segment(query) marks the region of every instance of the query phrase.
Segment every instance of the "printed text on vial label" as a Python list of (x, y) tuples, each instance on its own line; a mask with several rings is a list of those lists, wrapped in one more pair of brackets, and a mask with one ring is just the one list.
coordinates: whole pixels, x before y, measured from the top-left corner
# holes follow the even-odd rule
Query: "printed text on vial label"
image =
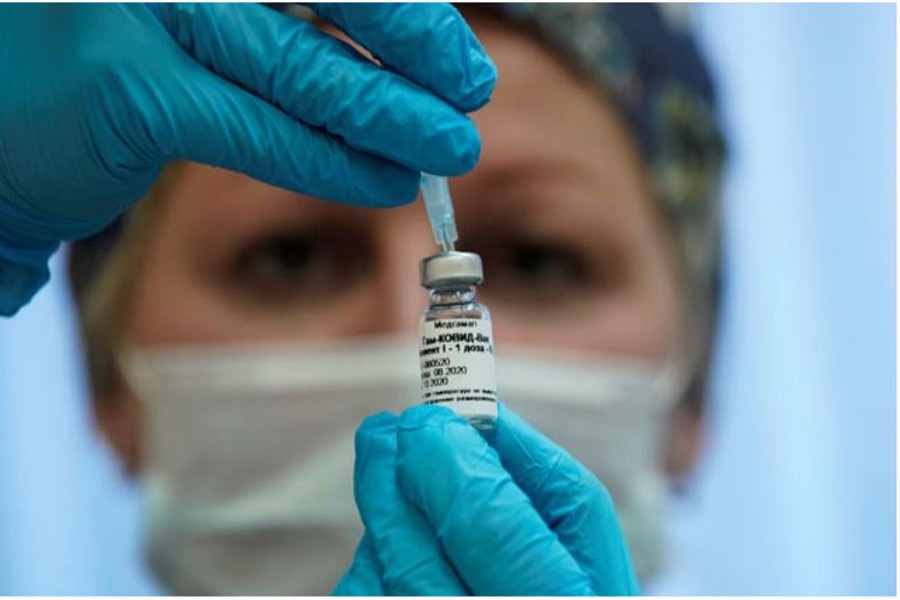
[(471, 319), (448, 319), (421, 323), (420, 351), (421, 383), (424, 403), (450, 402), (496, 401), (497, 397), (491, 326), (490, 321)]

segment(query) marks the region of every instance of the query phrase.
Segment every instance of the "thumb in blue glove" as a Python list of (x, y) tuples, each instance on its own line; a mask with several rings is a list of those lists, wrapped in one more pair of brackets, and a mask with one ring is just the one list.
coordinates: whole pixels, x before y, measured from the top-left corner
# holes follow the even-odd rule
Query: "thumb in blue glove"
[(364, 422), (357, 434), (356, 499), (367, 532), (349, 571), (334, 591), (339, 594), (544, 595), (628, 595), (640, 592), (611, 499), (602, 484), (578, 462), (502, 405), (497, 428), (489, 443), (464, 421), (443, 407), (424, 406), (407, 410), (401, 417), (379, 414)]
[(448, 4), (338, 6), (326, 3), (313, 8), (367, 48), (382, 64), (376, 65), (345, 44), (304, 21), (255, 4), (78, 4), (66, 5), (0, 5), (0, 145), (0, 316), (14, 313), (48, 279), (47, 260), (62, 240), (81, 238), (101, 229), (145, 193), (168, 161), (185, 159), (234, 170), (271, 184), (326, 199), (372, 207), (400, 205), (415, 198), (419, 171), (456, 176), (473, 168), (481, 148), (473, 123), (463, 114), (488, 102), (497, 72), (461, 16)]

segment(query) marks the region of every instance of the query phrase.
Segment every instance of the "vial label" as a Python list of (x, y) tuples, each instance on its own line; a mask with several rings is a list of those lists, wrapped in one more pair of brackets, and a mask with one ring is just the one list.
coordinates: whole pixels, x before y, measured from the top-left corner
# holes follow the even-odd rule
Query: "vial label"
[(445, 319), (430, 321), (423, 321), (420, 326), (420, 365), (423, 402), (427, 404), (444, 404), (466, 418), (497, 418), (497, 392), (491, 321), (481, 319)]

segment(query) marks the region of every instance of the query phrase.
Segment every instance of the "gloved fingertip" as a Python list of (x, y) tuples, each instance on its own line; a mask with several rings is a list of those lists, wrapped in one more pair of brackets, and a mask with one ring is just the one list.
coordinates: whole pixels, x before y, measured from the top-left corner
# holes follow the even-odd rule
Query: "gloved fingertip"
[[(453, 47), (455, 51), (446, 55), (447, 81), (456, 81), (457, 85), (444, 90), (443, 96), (463, 112), (473, 111), (487, 103), (496, 84), (497, 76), (497, 69), (487, 52), (464, 18), (457, 10), (452, 10), (456, 18), (440, 20), (445, 25), (443, 33), (447, 40), (458, 40), (458, 44), (445, 44), (445, 47)], [(457, 72), (460, 77), (452, 77)]]
[(388, 435), (395, 435), (398, 419), (397, 415), (387, 412), (380, 412), (369, 416), (364, 419), (358, 428), (355, 435), (355, 442), (358, 450), (369, 443), (372, 438), (377, 437), (382, 437)]
[(483, 59), (476, 72), (475, 83), (475, 89), (485, 101), (489, 99), (496, 86), (498, 78), (498, 71), (496, 65), (487, 53), (483, 53), (482, 57)]
[(426, 170), (430, 173), (446, 177), (462, 175), (470, 171), (476, 166), (481, 154), (481, 140), (480, 135), (474, 123), (467, 117), (460, 115), (461, 118), (451, 120), (439, 127), (435, 144), (440, 144), (444, 151), (435, 154)]
[[(398, 468), (402, 471), (418, 470), (429, 464), (457, 464), (459, 460), (468, 461), (478, 461), (485, 450), (490, 448), (489, 444), (482, 438), (478, 430), (454, 411), (444, 406), (426, 405), (408, 409), (401, 415), (397, 433)], [(424, 462), (420, 457), (425, 453), (430, 458)]]
[(35, 296), (40, 289), (46, 284), (50, 277), (50, 273), (45, 259), (37, 264), (31, 265), (8, 262), (0, 255), (0, 317), (12, 317)]
[(368, 455), (372, 451), (372, 447), (378, 445), (378, 441), (387, 438), (392, 438), (396, 436), (396, 430), (398, 418), (396, 415), (386, 412), (381, 412), (370, 416), (363, 420), (355, 434), (355, 443), (356, 453), (358, 458)]
[(458, 172), (453, 173), (453, 177), (465, 174), (473, 170), (479, 161), (481, 154), (481, 140), (476, 130), (474, 137), (463, 147), (459, 157), (459, 167)]
[(365, 417), (360, 426), (360, 430), (365, 429), (378, 429), (395, 424), (399, 417), (393, 413), (386, 411), (381, 411)]
[(463, 424), (467, 423), (453, 411), (445, 406), (437, 405), (419, 405), (407, 409), (401, 414), (398, 425), (398, 429), (409, 430), (420, 429), (430, 427), (443, 428), (449, 423), (457, 422)]
[(410, 204), (417, 198), (419, 191), (420, 172), (404, 169), (402, 176), (390, 178), (389, 187), (382, 196), (372, 198), (372, 201), (369, 206), (375, 208), (389, 208), (403, 206)]
[(355, 449), (354, 474), (354, 496), (364, 521), (366, 517), (365, 507), (370, 505), (373, 495), (378, 496), (383, 492), (382, 488), (386, 480), (384, 474), (393, 469), (389, 465), (393, 464), (397, 449), (397, 416), (386, 412), (381, 412), (366, 418), (356, 432), (354, 441)]
[(531, 424), (502, 402), (498, 402), (498, 430), (502, 428), (503, 433), (511, 435), (520, 436), (524, 435), (531, 436), (537, 436), (549, 442), (538, 430), (534, 428)]
[(464, 112), (472, 112), (481, 108), (489, 102), (496, 86), (498, 73), (496, 66), (487, 54), (479, 47), (470, 51), (472, 68), (472, 75), (468, 87), (459, 100), (459, 108)]
[(402, 206), (412, 203), (416, 199), (418, 192), (420, 176), (418, 172), (396, 165), (391, 166), (382, 170), (373, 177), (366, 180), (355, 181), (356, 190), (352, 196), (354, 204), (370, 208), (390, 208)]
[(499, 430), (501, 427), (507, 432), (514, 434), (518, 431), (524, 428), (530, 428), (529, 424), (517, 414), (503, 403), (498, 400), (497, 405), (498, 409), (497, 426), (495, 429)]
[(563, 450), (533, 427), (524, 419), (504, 404), (498, 401), (498, 415), (497, 424), (491, 437), (486, 438), (488, 442), (498, 453), (504, 463), (515, 472), (522, 472), (521, 477), (525, 477), (525, 473), (535, 472), (530, 465), (539, 464), (557, 464)]

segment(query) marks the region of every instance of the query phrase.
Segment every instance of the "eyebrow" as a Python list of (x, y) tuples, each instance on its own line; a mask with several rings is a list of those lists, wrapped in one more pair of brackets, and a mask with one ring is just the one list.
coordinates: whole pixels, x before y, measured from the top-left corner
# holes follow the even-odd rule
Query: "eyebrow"
[(585, 161), (572, 161), (565, 157), (548, 153), (543, 156), (528, 156), (508, 157), (502, 160), (490, 160), (479, 166), (465, 184), (465, 194), (476, 188), (478, 196), (490, 196), (492, 190), (505, 195), (510, 190), (522, 194), (523, 200), (536, 197), (535, 190), (551, 186), (557, 190), (563, 190), (594, 199), (603, 204), (605, 198), (618, 197), (630, 192), (623, 186), (618, 184), (618, 178), (611, 168), (606, 169)]
[[(599, 185), (613, 189), (619, 187), (620, 182), (625, 182), (630, 175), (621, 171), (631, 171), (633, 164), (623, 165), (621, 156), (604, 156), (603, 148), (596, 146), (591, 146), (582, 151), (574, 150), (571, 145), (563, 150), (530, 145), (519, 148), (514, 148), (484, 156), (474, 173), (477, 177), (504, 184), (507, 180), (519, 181), (526, 179), (557, 179), (562, 178), (571, 183), (582, 183), (592, 187)], [(638, 163), (637, 175), (642, 183), (647, 178), (642, 163)]]
[(615, 192), (587, 178), (575, 179), (566, 173), (555, 170), (532, 170), (525, 178), (518, 169), (504, 168), (482, 174), (464, 194), (458, 195), (457, 213), (461, 232), (484, 226), (510, 230), (519, 227), (550, 229), (561, 227), (574, 227), (580, 234), (619, 238), (618, 218), (625, 206), (613, 197)]

